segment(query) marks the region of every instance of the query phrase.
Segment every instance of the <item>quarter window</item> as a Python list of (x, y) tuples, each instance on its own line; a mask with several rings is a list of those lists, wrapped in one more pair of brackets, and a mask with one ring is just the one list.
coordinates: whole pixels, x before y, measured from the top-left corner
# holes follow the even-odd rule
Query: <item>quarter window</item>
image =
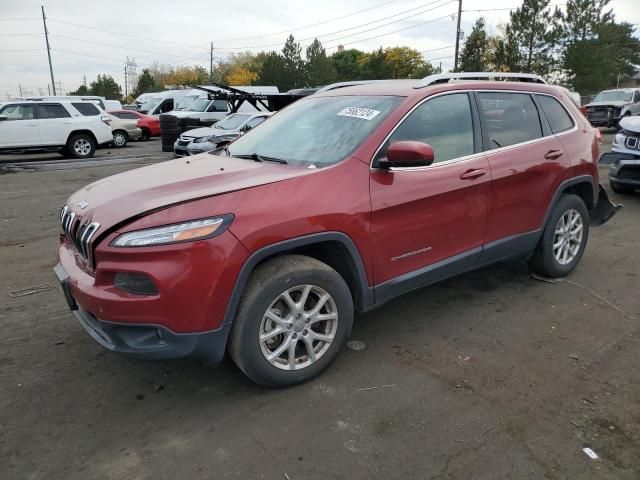
[(474, 131), (469, 96), (465, 93), (444, 95), (428, 100), (419, 106), (406, 118), (402, 122), (392, 134), (378, 154), (375, 160), (383, 160), (386, 156), (386, 150), (392, 142), (412, 140), (428, 144), (434, 149), (434, 163), (442, 162), (465, 156), (474, 153)]
[(14, 104), (12, 105), (8, 105), (4, 107), (0, 110), (0, 115), (3, 115), (7, 117), (7, 120), (30, 120), (34, 118), (34, 105)]
[(544, 95), (537, 95), (537, 98), (546, 117), (549, 122), (551, 129), (553, 133), (559, 133), (570, 129), (574, 126), (573, 121), (565, 109), (560, 103), (559, 101), (552, 97)]
[(39, 104), (38, 107), (38, 119), (45, 119), (66, 118), (70, 116), (66, 109), (62, 105), (58, 104)]
[(92, 116), (97, 115), (100, 113), (97, 107), (90, 103), (82, 103), (76, 102), (71, 104), (84, 116)]
[(479, 107), (487, 137), (489, 150), (534, 140), (542, 137), (542, 129), (537, 109), (530, 94), (491, 92), (478, 93)]

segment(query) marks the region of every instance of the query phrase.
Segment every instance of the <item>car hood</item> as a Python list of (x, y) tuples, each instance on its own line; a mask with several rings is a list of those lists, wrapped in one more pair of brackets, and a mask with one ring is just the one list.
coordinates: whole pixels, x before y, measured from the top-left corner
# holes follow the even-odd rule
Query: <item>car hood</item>
[(203, 128), (198, 128), (185, 131), (181, 136), (188, 137), (197, 138), (205, 136), (209, 136), (221, 131), (220, 129), (216, 129), (209, 127), (201, 127)]
[(80, 218), (82, 223), (92, 221), (101, 223), (100, 234), (129, 219), (176, 204), (282, 181), (292, 178), (314, 173), (319, 170), (300, 167), (221, 156), (216, 156), (206, 153), (183, 159), (172, 160), (133, 170), (102, 179), (79, 190), (68, 199), (69, 208)]
[(619, 124), (621, 128), (629, 132), (640, 134), (640, 116), (628, 116), (630, 117), (625, 117), (620, 120)]
[(585, 105), (586, 108), (591, 107), (606, 106), (617, 107), (621, 107), (625, 106), (629, 104), (629, 102), (623, 101), (603, 101), (599, 102), (593, 102)]

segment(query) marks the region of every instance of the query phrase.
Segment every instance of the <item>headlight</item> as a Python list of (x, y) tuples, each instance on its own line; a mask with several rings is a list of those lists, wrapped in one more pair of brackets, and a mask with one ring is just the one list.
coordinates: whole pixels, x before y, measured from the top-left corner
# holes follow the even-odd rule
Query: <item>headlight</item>
[(199, 137), (194, 140), (194, 143), (203, 143), (208, 141), (209, 137)]
[(233, 215), (226, 215), (219, 217), (196, 220), (177, 224), (169, 225), (125, 233), (117, 237), (110, 245), (114, 247), (128, 247), (149, 246), (182, 242), (208, 238), (221, 234), (227, 229), (233, 219)]

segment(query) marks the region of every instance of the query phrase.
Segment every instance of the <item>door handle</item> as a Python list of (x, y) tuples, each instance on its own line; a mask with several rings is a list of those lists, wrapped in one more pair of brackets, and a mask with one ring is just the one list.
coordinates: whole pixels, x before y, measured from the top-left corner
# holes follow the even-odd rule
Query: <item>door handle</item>
[(554, 160), (562, 156), (563, 152), (560, 150), (551, 150), (545, 154), (544, 158), (548, 160)]
[(465, 172), (460, 175), (460, 179), (475, 179), (480, 177), (486, 174), (487, 173), (485, 169), (481, 168), (479, 169), (472, 169)]

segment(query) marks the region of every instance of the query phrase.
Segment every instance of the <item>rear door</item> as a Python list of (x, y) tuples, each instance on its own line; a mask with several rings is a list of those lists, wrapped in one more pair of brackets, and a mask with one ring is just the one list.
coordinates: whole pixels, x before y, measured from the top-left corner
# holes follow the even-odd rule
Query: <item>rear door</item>
[(488, 262), (533, 248), (537, 239), (536, 232), (540, 229), (550, 201), (553, 188), (564, 171), (563, 163), (567, 160), (563, 144), (551, 133), (548, 125), (543, 122), (532, 94), (521, 92), (490, 91), (476, 93), (477, 105), (483, 127), (483, 141), (492, 175), (490, 210), (488, 216), (485, 250), (482, 261)]
[[(481, 150), (479, 122), (470, 95), (464, 92), (446, 94), (426, 99), (402, 120), (378, 152), (374, 161), (370, 184), (372, 211), (373, 260), (377, 299), (381, 301), (402, 292), (470, 268), (478, 261), (484, 239), (487, 217), (491, 176), (488, 162)], [(426, 167), (375, 169), (375, 160), (385, 159), (386, 149), (391, 143), (402, 140), (412, 140), (430, 144), (434, 148), (435, 159), (433, 164)]]
[(0, 110), (0, 115), (5, 116), (6, 120), (0, 121), (0, 148), (6, 147), (25, 146), (38, 146), (41, 144), (39, 131), (36, 119), (36, 103), (25, 103), (23, 104), (11, 104), (3, 106)]
[(41, 141), (41, 145), (58, 146), (65, 144), (72, 129), (73, 123), (71, 116), (64, 106), (58, 103), (46, 103), (37, 105), (38, 117), (37, 121), (40, 133)]

